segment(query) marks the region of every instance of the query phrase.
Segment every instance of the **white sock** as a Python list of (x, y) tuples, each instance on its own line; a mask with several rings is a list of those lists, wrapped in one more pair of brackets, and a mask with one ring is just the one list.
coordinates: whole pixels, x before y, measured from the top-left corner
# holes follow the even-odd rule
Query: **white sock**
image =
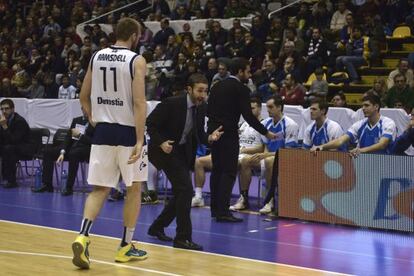
[(124, 246), (131, 243), (132, 241), (135, 229), (136, 228), (132, 228), (124, 227), (124, 233), (122, 241), (121, 246)]
[(198, 198), (202, 198), (202, 189), (203, 188), (197, 187), (195, 189), (195, 196)]

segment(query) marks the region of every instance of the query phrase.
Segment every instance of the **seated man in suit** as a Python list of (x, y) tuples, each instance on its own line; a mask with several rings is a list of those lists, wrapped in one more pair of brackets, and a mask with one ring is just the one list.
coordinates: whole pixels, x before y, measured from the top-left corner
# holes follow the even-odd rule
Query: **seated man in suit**
[(0, 154), (2, 161), (2, 173), (3, 177), (6, 181), (5, 188), (13, 188), (17, 187), (16, 178), (16, 164), (19, 159), (26, 156), (29, 157), (33, 154), (33, 147), (30, 143), (30, 129), (28, 123), (24, 118), (14, 111), (14, 102), (10, 99), (3, 99), (0, 103), (1, 114), (0, 117)]
[(74, 182), (77, 174), (79, 163), (80, 162), (89, 160), (91, 145), (91, 139), (93, 135), (94, 128), (88, 121), (87, 115), (83, 112), (83, 116), (77, 117), (73, 119), (70, 129), (67, 134), (64, 144), (62, 146), (48, 147), (44, 155), (43, 166), (43, 174), (42, 179), (43, 185), (33, 192), (53, 192), (53, 175), (54, 161), (59, 164), (64, 160), (69, 160), (68, 176), (66, 186), (61, 194), (64, 196), (72, 195)]

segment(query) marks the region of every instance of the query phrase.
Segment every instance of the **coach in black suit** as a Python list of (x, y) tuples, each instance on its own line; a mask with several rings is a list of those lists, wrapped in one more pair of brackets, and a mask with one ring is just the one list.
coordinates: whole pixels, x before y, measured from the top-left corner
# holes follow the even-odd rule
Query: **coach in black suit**
[(239, 147), (239, 143), (238, 124), (240, 119), (240, 115), (257, 131), (270, 139), (274, 139), (275, 135), (267, 130), (254, 116), (251, 111), (250, 98), (250, 91), (245, 84), (250, 77), (250, 67), (246, 59), (240, 58), (235, 58), (231, 60), (230, 69), (232, 75), (228, 78), (219, 82), (211, 87), (208, 103), (208, 133), (210, 133), (219, 126), (223, 126), (224, 134), (219, 141), (213, 143), (211, 147), (211, 151), (213, 167), (210, 179), (211, 205), (211, 215), (219, 222), (241, 222), (242, 219), (234, 217), (229, 210), (231, 193), (236, 176), (238, 163)]
[(204, 102), (207, 96), (208, 82), (202, 74), (193, 74), (189, 79), (186, 95), (168, 98), (156, 106), (147, 119), (147, 131), (150, 137), (148, 152), (149, 159), (156, 168), (164, 171), (167, 177), (172, 184), (173, 196), (164, 209), (148, 230), (148, 234), (164, 241), (173, 240), (164, 234), (164, 229), (177, 217), (177, 226), (174, 247), (196, 250), (202, 250), (202, 246), (192, 242), (192, 228), (190, 216), (193, 188), (190, 175), (190, 171), (194, 166), (197, 144), (201, 143), (206, 144), (217, 140), (221, 137), (220, 126), (208, 137), (204, 130), (205, 108)]

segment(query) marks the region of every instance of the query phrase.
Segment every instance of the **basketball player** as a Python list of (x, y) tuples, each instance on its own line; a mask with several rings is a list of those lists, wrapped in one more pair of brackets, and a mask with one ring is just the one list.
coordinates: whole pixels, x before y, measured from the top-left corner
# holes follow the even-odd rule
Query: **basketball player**
[(123, 237), (115, 257), (116, 262), (126, 262), (132, 259), (144, 259), (148, 256), (145, 251), (136, 249), (132, 243), (133, 236), (137, 219), (140, 209), (141, 193), (140, 188), (143, 181), (147, 180), (147, 151), (144, 136), (144, 129), (146, 117), (146, 106), (144, 81), (146, 70), (146, 63), (143, 57), (138, 55), (130, 50), (136, 48), (140, 34), (140, 26), (138, 22), (129, 18), (122, 18), (116, 26), (117, 41), (114, 45), (96, 52), (92, 57), (81, 90), (80, 101), (92, 124), (96, 124), (95, 133), (92, 144), (89, 167), (88, 183), (94, 186), (86, 201), (80, 233), (72, 245), (73, 253), (73, 264), (81, 268), (87, 269), (90, 265), (88, 247), (90, 243), (89, 232), (94, 221), (106, 200), (110, 189), (116, 187), (121, 173), (127, 188), (127, 194), (123, 211), (124, 223)]

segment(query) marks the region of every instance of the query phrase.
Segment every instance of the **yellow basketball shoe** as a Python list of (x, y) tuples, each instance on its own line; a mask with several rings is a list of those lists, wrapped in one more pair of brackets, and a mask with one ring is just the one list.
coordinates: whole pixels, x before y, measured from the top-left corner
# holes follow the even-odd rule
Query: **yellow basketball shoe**
[(89, 257), (88, 247), (90, 243), (89, 237), (82, 235), (78, 235), (74, 242), (72, 244), (73, 256), (72, 263), (76, 266), (83, 269), (89, 269), (90, 264)]
[(115, 261), (118, 262), (127, 262), (131, 260), (143, 260), (147, 259), (147, 252), (143, 250), (136, 249), (134, 245), (132, 243), (125, 246), (119, 248), (115, 257)]

